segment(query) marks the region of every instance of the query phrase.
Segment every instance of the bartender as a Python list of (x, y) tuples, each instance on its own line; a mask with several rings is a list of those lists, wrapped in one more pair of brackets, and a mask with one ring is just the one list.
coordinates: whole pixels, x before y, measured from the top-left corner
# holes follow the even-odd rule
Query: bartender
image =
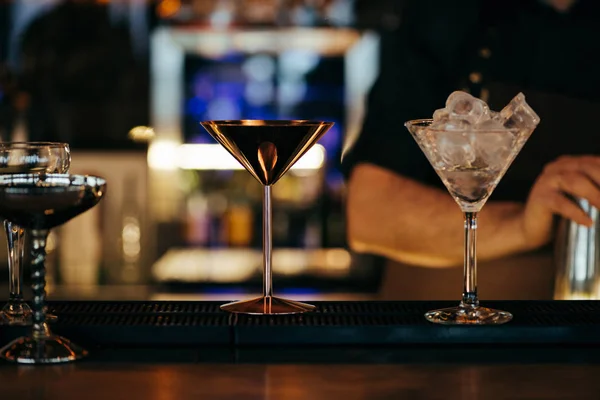
[(551, 247), (554, 221), (558, 215), (588, 226), (592, 220), (566, 196), (585, 197), (593, 206), (600, 207), (600, 142), (594, 128), (600, 115), (600, 75), (594, 60), (600, 49), (600, 3), (596, 0), (415, 0), (408, 1), (398, 30), (382, 34), (380, 74), (368, 98), (367, 113), (361, 134), (342, 162), (348, 178), (348, 240), (353, 251), (380, 255), (389, 260), (381, 294), (387, 299), (454, 299), (462, 278), (463, 243), (462, 214), (418, 146), (403, 125), (406, 120), (431, 117), (434, 110), (443, 107), (446, 98), (453, 90), (463, 90), (483, 99), (495, 110), (499, 110), (519, 92), (526, 94), (527, 101), (540, 116), (541, 122), (492, 195), (480, 215), (478, 240), (479, 286), (485, 299), (552, 299), (554, 272)]

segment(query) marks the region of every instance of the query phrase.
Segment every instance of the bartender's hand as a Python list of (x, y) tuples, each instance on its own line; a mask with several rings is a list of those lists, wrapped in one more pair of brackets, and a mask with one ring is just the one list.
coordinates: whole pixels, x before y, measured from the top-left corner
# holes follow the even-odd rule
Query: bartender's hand
[(550, 241), (552, 234), (553, 215), (558, 215), (572, 220), (582, 225), (589, 226), (593, 223), (588, 215), (570, 199), (565, 194), (587, 199), (594, 207), (600, 208), (600, 156), (563, 156), (558, 159), (546, 165), (543, 171), (538, 177), (529, 195), (522, 217), (525, 240), (528, 246), (533, 249), (544, 245)]

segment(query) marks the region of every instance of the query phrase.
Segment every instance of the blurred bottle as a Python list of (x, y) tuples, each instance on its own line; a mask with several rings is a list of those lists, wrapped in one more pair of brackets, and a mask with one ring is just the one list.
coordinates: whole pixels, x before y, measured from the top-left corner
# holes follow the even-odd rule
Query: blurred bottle
[(322, 226), (321, 220), (318, 213), (312, 213), (307, 220), (304, 235), (304, 247), (310, 249), (320, 248), (322, 244)]
[(228, 200), (228, 206), (223, 217), (225, 226), (224, 231), (227, 245), (234, 247), (250, 247), (256, 238), (256, 234), (254, 224), (256, 219), (254, 214), (253, 203), (257, 199), (253, 199), (254, 191), (257, 187), (256, 183), (253, 178), (244, 173), (234, 173), (229, 178), (225, 185), (225, 195)]
[(60, 229), (60, 246), (58, 247), (59, 261), (59, 272), (62, 283), (69, 285), (94, 285), (99, 283), (101, 268), (103, 243), (102, 228), (103, 203), (102, 203), (66, 223)]
[(236, 247), (248, 247), (252, 243), (253, 237), (253, 228), (254, 218), (252, 209), (247, 202), (239, 202), (234, 204), (227, 210), (226, 217), (227, 223), (228, 245)]
[(228, 198), (221, 193), (215, 192), (209, 194), (207, 197), (208, 211), (210, 219), (209, 226), (208, 247), (222, 247), (227, 245), (228, 239), (228, 226), (226, 216), (226, 212), (228, 204)]
[(138, 201), (137, 190), (138, 186), (136, 176), (130, 175), (124, 179), (123, 189), (122, 206), (120, 237), (119, 241), (122, 264), (118, 280), (122, 283), (139, 283), (143, 278), (140, 260), (141, 256), (141, 250), (142, 236), (140, 206)]
[(188, 244), (199, 246), (207, 246), (209, 241), (210, 223), (211, 220), (208, 208), (208, 200), (203, 193), (193, 193), (187, 200), (186, 231), (185, 239)]
[[(46, 292), (49, 294), (53, 292), (58, 280), (58, 256), (57, 251), (59, 247), (59, 236), (60, 228), (50, 230), (47, 240), (46, 249), (46, 259), (45, 263), (46, 273)], [(26, 263), (29, 264), (28, 255), (26, 255)], [(26, 246), (30, 245), (26, 241)]]
[(28, 141), (28, 132), (26, 118), (26, 112), (29, 107), (30, 100), (28, 95), (24, 93), (17, 93), (15, 100), (14, 105), (16, 113), (15, 119), (15, 123), (13, 131), (11, 135), (10, 140), (14, 142), (24, 142)]

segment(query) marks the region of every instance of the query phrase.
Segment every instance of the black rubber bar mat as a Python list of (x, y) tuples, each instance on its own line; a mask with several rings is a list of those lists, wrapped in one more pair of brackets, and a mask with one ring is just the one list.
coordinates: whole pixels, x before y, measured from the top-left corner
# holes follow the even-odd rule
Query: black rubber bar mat
[[(372, 346), (470, 344), (508, 344), (512, 345), (531, 344), (600, 344), (600, 301), (486, 301), (483, 305), (510, 311), (515, 316), (511, 322), (500, 326), (442, 326), (429, 323), (422, 316), (427, 310), (457, 305), (455, 302), (313, 302), (317, 307), (316, 311), (302, 315), (262, 316), (239, 315), (222, 312), (219, 308), (220, 302), (148, 302), (49, 302), (49, 309), (58, 316), (58, 321), (51, 325), (53, 331), (87, 346), (217, 346), (222, 347), (251, 345), (304, 346), (327, 346), (331, 345)], [(26, 328), (0, 326), (0, 344), (26, 332)]]

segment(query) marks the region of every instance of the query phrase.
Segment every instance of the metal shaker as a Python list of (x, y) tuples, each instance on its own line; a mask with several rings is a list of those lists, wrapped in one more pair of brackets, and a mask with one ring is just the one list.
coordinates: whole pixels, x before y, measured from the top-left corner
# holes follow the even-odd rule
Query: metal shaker
[(591, 205), (584, 199), (572, 199), (592, 218), (593, 224), (590, 228), (578, 224), (570, 220), (562, 218), (559, 222), (556, 236), (555, 249), (555, 260), (556, 274), (554, 299), (559, 300), (585, 300), (600, 299), (600, 215), (599, 210)]

